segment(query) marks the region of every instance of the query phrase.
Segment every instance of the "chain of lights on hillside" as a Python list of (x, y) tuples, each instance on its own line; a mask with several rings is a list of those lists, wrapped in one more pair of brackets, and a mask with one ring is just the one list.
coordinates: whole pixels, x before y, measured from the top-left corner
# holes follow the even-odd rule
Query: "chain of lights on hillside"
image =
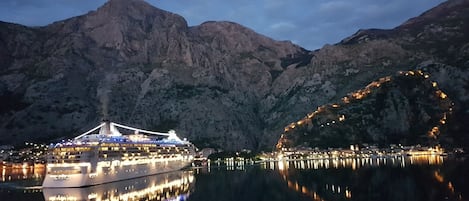
[[(341, 104), (336, 103), (328, 105), (319, 106), (316, 111), (309, 113), (302, 119), (296, 122), (293, 122), (284, 128), (284, 131), (277, 143), (276, 148), (280, 149), (284, 147), (284, 143), (288, 141), (287, 134), (296, 128), (304, 125), (305, 124), (310, 124), (315, 116), (325, 111), (327, 107), (334, 108), (338, 108), (342, 106)], [(349, 104), (353, 100), (360, 100), (366, 98), (370, 94), (376, 89), (380, 88), (382, 84), (393, 81), (391, 76), (387, 76), (379, 79), (368, 84), (365, 88), (361, 89), (349, 94), (341, 99), (343, 105)], [(442, 114), (442, 117), (437, 124), (430, 129), (427, 133), (427, 136), (432, 139), (437, 139), (440, 134), (440, 127), (447, 123), (447, 115), (453, 110), (452, 107), (455, 103), (452, 103), (448, 110)], [(430, 74), (422, 72), (421, 70), (417, 70), (413, 71), (400, 71), (398, 76), (417, 76), (422, 77), (427, 81), (430, 76)], [(448, 97), (438, 86), (437, 82), (433, 81), (430, 81), (434, 90), (435, 95), (442, 100), (448, 98)], [(346, 121), (346, 114), (340, 114), (337, 116), (337, 120), (333, 120), (320, 125), (321, 127), (328, 126), (336, 123)]]

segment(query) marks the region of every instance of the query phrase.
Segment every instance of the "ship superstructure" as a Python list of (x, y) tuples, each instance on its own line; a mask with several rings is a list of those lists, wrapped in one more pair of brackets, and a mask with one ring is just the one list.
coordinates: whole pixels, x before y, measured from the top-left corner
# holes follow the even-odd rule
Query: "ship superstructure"
[[(88, 186), (128, 179), (177, 170), (181, 169), (191, 164), (194, 158), (195, 152), (195, 148), (191, 143), (186, 140), (181, 140), (173, 130), (166, 133), (155, 132), (131, 127), (111, 122), (105, 122), (100, 125), (78, 136), (71, 140), (50, 145), (49, 154), (47, 160), (47, 172), (43, 183), (43, 187), (77, 187)], [(118, 128), (128, 130), (132, 132), (131, 134), (121, 134)]]

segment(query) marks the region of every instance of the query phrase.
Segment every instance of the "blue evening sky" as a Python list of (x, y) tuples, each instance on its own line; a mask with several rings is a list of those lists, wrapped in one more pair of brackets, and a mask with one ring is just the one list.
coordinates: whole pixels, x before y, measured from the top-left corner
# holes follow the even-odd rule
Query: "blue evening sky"
[[(289, 40), (309, 50), (317, 49), (326, 44), (333, 44), (354, 33), (359, 29), (375, 28), (388, 29), (399, 25), (411, 17), (415, 17), (427, 10), (445, 1), (443, 0), (318, 0), (231, 0), (227, 1), (215, 0), (146, 0), (151, 4), (157, 7), (183, 16), (191, 27), (206, 21), (230, 21), (238, 23), (252, 29), (257, 32), (277, 40)], [(0, 0), (0, 21), (12, 22), (30, 26), (42, 26), (56, 21), (83, 14), (96, 9), (107, 1), (105, 0)]]

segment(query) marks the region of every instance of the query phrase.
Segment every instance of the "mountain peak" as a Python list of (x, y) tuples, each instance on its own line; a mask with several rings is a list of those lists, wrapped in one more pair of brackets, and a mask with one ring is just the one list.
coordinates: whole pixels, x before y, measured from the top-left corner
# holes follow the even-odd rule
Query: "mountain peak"
[[(52, 26), (46, 27), (48, 29), (54, 29), (67, 32), (67, 29), (72, 32), (79, 32), (78, 28), (84, 28), (83, 32), (92, 29), (100, 29), (103, 27), (107, 27), (111, 26), (117, 28), (121, 31), (130, 30), (127, 28), (143, 28), (147, 31), (151, 31), (151, 29), (164, 29), (170, 27), (187, 28), (187, 23), (183, 17), (179, 15), (157, 8), (143, 0), (109, 0), (96, 10), (80, 16), (53, 23)], [(67, 25), (71, 25), (68, 28)]]
[(448, 0), (433, 8), (421, 14), (420, 16), (412, 18), (408, 20), (398, 27), (396, 28), (408, 28), (414, 26), (418, 26), (422, 24), (433, 23), (441, 21), (444, 22), (453, 19), (457, 17), (466, 16), (467, 11), (469, 7), (469, 0)]
[(70, 33), (82, 32), (94, 40), (100, 46), (119, 50), (124, 49), (139, 49), (139, 47), (130, 47), (129, 44), (141, 43), (144, 39), (148, 39), (148, 37), (157, 36), (169, 30), (176, 33), (184, 32), (188, 28), (187, 23), (184, 18), (176, 14), (162, 10), (142, 0), (110, 0), (94, 11), (82, 16), (75, 18), (75, 23), (67, 23), (63, 26), (62, 23), (57, 24), (63, 32)]
[(162, 20), (169, 18), (178, 18), (182, 19), (185, 23), (184, 19), (180, 16), (170, 12), (159, 9), (148, 3), (142, 0), (109, 0), (95, 12), (97, 15), (101, 15), (106, 17), (110, 17), (110, 19), (115, 18), (122, 18), (129, 17), (136, 20), (146, 20), (153, 19), (156, 17), (162, 18)]
[[(148, 11), (152, 12), (156, 10), (163, 11), (154, 7), (146, 2), (142, 0), (109, 0), (109, 1), (99, 8), (98, 7), (98, 12), (109, 12), (109, 14), (124, 14), (122, 15), (134, 14), (136, 14), (131, 12), (137, 10), (142, 11)], [(140, 14), (146, 14), (146, 12), (142, 13)]]

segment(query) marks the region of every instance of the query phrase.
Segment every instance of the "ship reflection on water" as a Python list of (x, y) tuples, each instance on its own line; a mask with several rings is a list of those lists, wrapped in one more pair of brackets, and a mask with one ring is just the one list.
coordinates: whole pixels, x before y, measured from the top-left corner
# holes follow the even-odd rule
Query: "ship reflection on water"
[(103, 200), (180, 200), (186, 200), (192, 191), (195, 181), (193, 171), (175, 171), (177, 172), (172, 172), (116, 182), (81, 188), (44, 188), (43, 191), (44, 199), (48, 201), (94, 200), (98, 201)]

